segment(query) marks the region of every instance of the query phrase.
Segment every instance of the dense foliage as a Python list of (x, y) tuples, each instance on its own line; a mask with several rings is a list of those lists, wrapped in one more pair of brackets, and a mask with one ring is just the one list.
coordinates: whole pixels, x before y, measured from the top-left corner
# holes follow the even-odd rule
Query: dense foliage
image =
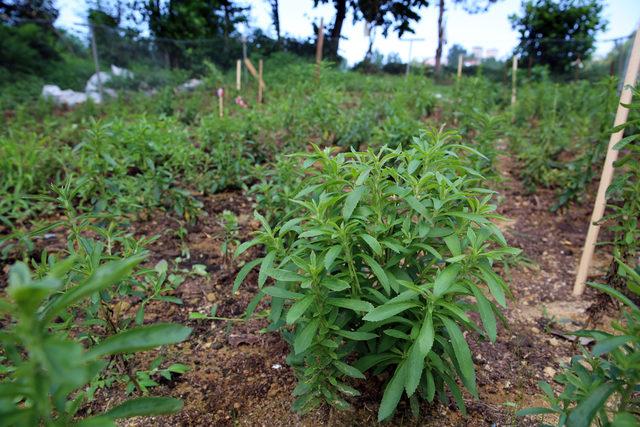
[[(236, 280), (236, 288), (253, 266), (260, 265), (260, 286), (270, 277), (275, 281), (273, 286), (262, 287), (259, 295), (271, 296), (271, 328), (281, 328), (294, 349), (288, 360), (296, 369), (299, 380), (294, 408), (304, 412), (323, 402), (339, 407), (349, 406), (343, 397), (357, 395), (358, 391), (343, 381), (348, 377), (365, 378), (364, 372), (379, 373), (392, 369), (393, 373), (386, 386), (379, 411), (379, 420), (390, 417), (405, 391), (415, 409), (418, 395), (431, 402), (436, 395), (446, 402), (446, 388), (451, 391), (459, 408), (464, 412), (464, 400), (456, 382), (458, 377), (470, 393), (477, 397), (473, 361), (461, 328), (481, 331), (468, 316), (468, 312), (479, 312), (486, 337), (496, 340), (496, 306), (487, 295), (504, 307), (508, 291), (505, 284), (493, 271), (493, 266), (507, 255), (518, 252), (507, 246), (501, 232), (490, 220), (496, 218), (490, 192), (478, 187), (483, 180), (466, 159), (470, 149), (460, 144), (456, 134), (430, 131), (414, 139), (410, 146), (331, 155), (329, 151), (316, 148), (313, 154), (304, 156), (304, 168), (312, 166), (302, 179), (303, 190), (292, 199), (289, 214), (281, 218), (273, 228), (261, 217), (263, 228), (255, 239), (240, 246), (238, 254), (255, 244), (265, 245), (267, 255), (246, 265)], [(293, 324), (296, 328), (289, 333), (284, 324)]]

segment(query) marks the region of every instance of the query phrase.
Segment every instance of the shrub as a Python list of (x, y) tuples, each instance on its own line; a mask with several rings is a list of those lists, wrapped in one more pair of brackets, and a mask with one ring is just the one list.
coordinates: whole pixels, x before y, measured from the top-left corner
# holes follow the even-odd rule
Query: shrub
[[(239, 254), (258, 243), (266, 248), (266, 255), (245, 265), (234, 282), (235, 291), (251, 269), (260, 264), (259, 293), (248, 309), (249, 314), (264, 296), (271, 296), (270, 328), (281, 330), (293, 349), (287, 361), (294, 367), (299, 383), (294, 392), (296, 410), (305, 412), (324, 402), (340, 408), (349, 406), (345, 398), (360, 393), (344, 379), (388, 372), (391, 376), (387, 382), (378, 415), (380, 421), (391, 416), (405, 391), (414, 410), (418, 408), (418, 395), (431, 402), (437, 394), (442, 401), (447, 401), (446, 389), (450, 389), (459, 408), (465, 410), (458, 377), (472, 395), (477, 396), (474, 367), (463, 329), (474, 330), (494, 341), (497, 334), (495, 302), (504, 307), (508, 287), (493, 270), (494, 263), (518, 251), (508, 247), (501, 232), (490, 220), (497, 218), (491, 192), (480, 187), (483, 178), (469, 166), (468, 158), (475, 155), (473, 150), (460, 144), (457, 134), (428, 131), (416, 138), (408, 149), (384, 147), (378, 151), (342, 153), (333, 156), (328, 148), (323, 151), (316, 147), (312, 154), (305, 154), (303, 189), (291, 200), (300, 207), (295, 216), (280, 220), (273, 229), (261, 215), (256, 215), (263, 227), (253, 240), (243, 243), (235, 253)], [(479, 311), (483, 327), (478, 327), (467, 314)], [(273, 285), (264, 287), (269, 277), (274, 279)]]
[[(132, 353), (182, 341), (190, 334), (189, 328), (173, 324), (156, 324), (131, 329), (111, 336), (88, 349), (55, 326), (56, 319), (66, 310), (83, 300), (92, 297), (126, 277), (143, 258), (135, 257), (109, 263), (99, 268), (86, 282), (64, 289), (64, 275), (75, 266), (75, 258), (69, 258), (56, 264), (48, 276), (34, 281), (27, 266), (22, 263), (14, 264), (9, 273), (8, 299), (0, 299), (0, 315), (11, 318), (0, 334), (3, 349), (2, 370), (5, 373), (0, 384), (0, 417), (3, 425), (74, 425), (76, 414), (86, 396), (79, 390), (97, 376), (108, 364), (105, 357), (127, 353)], [(80, 421), (77, 425), (96, 425), (115, 426), (114, 420), (134, 416), (172, 413), (181, 409), (183, 403), (177, 399), (161, 397), (143, 397), (126, 401), (102, 414)]]
[[(549, 406), (523, 409), (517, 413), (521, 416), (543, 414), (556, 414), (558, 418), (557, 426), (630, 426), (637, 425), (637, 416), (640, 411), (640, 399), (637, 392), (640, 381), (640, 308), (620, 292), (608, 286), (599, 284), (589, 284), (597, 289), (606, 293), (621, 303), (625, 308), (621, 320), (612, 324), (614, 334), (597, 330), (579, 331), (576, 335), (595, 339), (595, 345), (591, 351), (583, 350), (583, 354), (572, 358), (570, 365), (553, 379), (562, 386), (562, 392), (555, 394), (550, 384), (542, 381), (539, 385), (544, 392)], [(628, 291), (640, 297), (640, 276), (637, 272), (620, 262), (619, 267), (621, 273), (627, 280)]]

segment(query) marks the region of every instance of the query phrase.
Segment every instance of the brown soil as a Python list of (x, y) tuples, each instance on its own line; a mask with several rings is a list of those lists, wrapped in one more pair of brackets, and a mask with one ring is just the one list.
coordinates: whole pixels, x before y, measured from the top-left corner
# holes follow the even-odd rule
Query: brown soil
[[(208, 425), (258, 425), (273, 426), (308, 425), (375, 425), (383, 378), (374, 378), (367, 382), (355, 382), (364, 395), (352, 400), (354, 410), (344, 412), (324, 407), (302, 417), (290, 411), (295, 378), (285, 359), (289, 349), (278, 333), (263, 332), (267, 322), (259, 317), (248, 321), (228, 321), (189, 320), (189, 312), (207, 313), (214, 304), (218, 305), (218, 317), (240, 318), (257, 288), (257, 273), (251, 273), (237, 295), (231, 293), (232, 282), (242, 263), (260, 255), (256, 248), (247, 252), (239, 263), (225, 263), (220, 250), (222, 231), (217, 217), (225, 208), (239, 215), (241, 241), (247, 240), (258, 225), (252, 216), (252, 202), (241, 192), (229, 192), (202, 199), (207, 213), (190, 231), (186, 241), (191, 257), (180, 262), (176, 267), (188, 269), (196, 263), (206, 266), (208, 277), (190, 275), (174, 293), (185, 302), (181, 306), (164, 303), (152, 304), (147, 311), (146, 322), (173, 321), (190, 326), (194, 330), (187, 342), (161, 350), (169, 363), (180, 362), (192, 367), (190, 371), (153, 389), (152, 394), (179, 397), (185, 401), (185, 409), (175, 416), (128, 420), (125, 425)], [(517, 168), (510, 156), (504, 155), (499, 166), (505, 180), (497, 185), (500, 195), (500, 213), (509, 219), (500, 225), (511, 245), (522, 248), (525, 260), (502, 272), (509, 281), (514, 297), (505, 313), (510, 326), (500, 330), (495, 345), (468, 335), (476, 363), (480, 400), (474, 400), (467, 395), (468, 416), (464, 417), (454, 407), (435, 404), (423, 407), (421, 419), (412, 419), (407, 403), (403, 401), (390, 425), (465, 426), (503, 425), (536, 425), (535, 419), (517, 419), (514, 414), (517, 409), (544, 403), (536, 382), (549, 380), (578, 350), (574, 343), (556, 334), (560, 330), (574, 330), (586, 325), (587, 317), (585, 311), (594, 296), (590, 291), (582, 299), (571, 296), (574, 274), (590, 215), (591, 200), (587, 200), (582, 206), (573, 206), (560, 213), (550, 213), (549, 208), (555, 200), (551, 190), (541, 190), (532, 195), (526, 194), (516, 177)], [(167, 215), (159, 213), (150, 220), (133, 223), (135, 235), (162, 235), (150, 248), (152, 264), (163, 258), (171, 262), (181, 255), (181, 242), (172, 231), (177, 224)], [(99, 412), (125, 399), (123, 387), (98, 391), (97, 397), (85, 414)], [(157, 354), (152, 352), (137, 358), (134, 362), (143, 369)], [(607, 267), (608, 259), (596, 259), (595, 266)]]

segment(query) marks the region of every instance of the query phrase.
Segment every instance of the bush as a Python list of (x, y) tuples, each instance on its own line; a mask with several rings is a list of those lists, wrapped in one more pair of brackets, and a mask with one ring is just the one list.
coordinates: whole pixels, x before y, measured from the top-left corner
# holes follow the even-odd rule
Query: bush
[[(416, 138), (408, 149), (384, 147), (378, 151), (342, 153), (332, 156), (329, 149), (322, 151), (316, 147), (313, 154), (305, 154), (303, 188), (291, 201), (299, 207), (293, 217), (281, 219), (273, 229), (261, 215), (256, 215), (264, 226), (254, 239), (240, 245), (237, 255), (254, 245), (264, 245), (267, 255), (247, 264), (238, 274), (234, 286), (235, 291), (252, 268), (260, 264), (259, 293), (248, 309), (248, 313), (267, 295), (271, 297), (270, 328), (281, 330), (293, 349), (287, 361), (294, 367), (299, 383), (294, 392), (296, 410), (305, 412), (324, 402), (340, 408), (349, 406), (345, 398), (360, 393), (345, 380), (350, 377), (364, 379), (367, 372), (374, 375), (389, 371), (391, 378), (387, 382), (378, 415), (380, 420), (391, 417), (405, 390), (414, 411), (418, 406), (418, 395), (431, 402), (436, 395), (445, 402), (447, 388), (451, 391), (459, 408), (465, 410), (462, 392), (455, 381), (459, 378), (470, 393), (477, 397), (474, 366), (462, 329), (474, 330), (494, 341), (497, 334), (495, 314), (499, 311), (489, 295), (501, 306), (505, 306), (508, 289), (500, 277), (493, 272), (494, 263), (518, 251), (508, 247), (500, 231), (490, 220), (497, 218), (490, 191), (479, 188), (482, 178), (468, 166), (467, 153), (470, 149), (460, 144), (457, 134), (429, 131)], [(466, 313), (478, 311), (484, 328), (478, 327)], [(264, 286), (270, 276), (274, 281), (272, 286)]]

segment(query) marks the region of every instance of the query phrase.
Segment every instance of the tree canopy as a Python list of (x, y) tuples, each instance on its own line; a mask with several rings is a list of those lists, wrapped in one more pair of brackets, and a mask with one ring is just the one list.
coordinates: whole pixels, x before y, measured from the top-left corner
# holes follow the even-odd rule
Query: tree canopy
[(572, 63), (588, 59), (594, 51), (596, 33), (605, 29), (607, 24), (602, 15), (603, 4), (598, 0), (528, 0), (523, 3), (521, 15), (511, 15), (510, 20), (513, 28), (518, 31), (520, 41), (514, 53), (519, 55), (531, 65), (547, 65), (553, 73), (562, 73), (568, 71)]

